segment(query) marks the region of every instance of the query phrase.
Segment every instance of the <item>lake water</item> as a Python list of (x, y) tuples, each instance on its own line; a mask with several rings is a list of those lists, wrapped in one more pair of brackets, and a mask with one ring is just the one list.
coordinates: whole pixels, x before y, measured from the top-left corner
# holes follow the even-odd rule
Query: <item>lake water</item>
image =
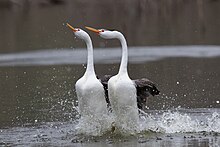
[[(203, 147), (212, 146), (220, 146), (220, 71), (219, 65), (220, 61), (220, 21), (219, 17), (220, 11), (220, 0), (202, 0), (192, 1), (178, 0), (158, 1), (148, 0), (104, 0), (100, 1), (78, 0), (0, 0), (0, 135), (0, 146), (72, 146), (81, 147), (92, 146), (96, 147), (109, 146), (115, 147), (120, 146), (150, 146), (154, 147), (161, 146), (199, 146)], [(144, 110), (140, 115), (140, 133), (131, 135), (106, 132), (100, 132), (100, 128), (95, 126), (93, 122), (87, 124), (79, 118), (76, 95), (74, 87), (76, 80), (82, 76), (85, 70), (86, 54), (85, 43), (75, 38), (70, 30), (64, 25), (68, 22), (75, 27), (89, 26), (97, 28), (114, 29), (121, 31), (125, 35), (129, 48), (129, 74), (132, 79), (146, 77), (155, 82), (161, 92), (160, 96), (150, 97)], [(95, 49), (95, 72), (100, 76), (107, 74), (117, 74), (121, 55), (120, 43), (116, 40), (105, 40), (90, 32)]]
[[(116, 134), (109, 132), (100, 133), (99, 128), (96, 128), (92, 125), (84, 124), (79, 118), (76, 95), (74, 89), (74, 84), (83, 74), (85, 70), (86, 53), (86, 49), (58, 49), (42, 50), (14, 53), (0, 54), (0, 78), (1, 84), (0, 88), (1, 92), (0, 123), (0, 145), (17, 146), (104, 146), (214, 146), (220, 145), (220, 102), (220, 82), (220, 70), (219, 66), (220, 60), (220, 46), (167, 46), (143, 47), (129, 47), (129, 74), (132, 79), (146, 77), (157, 83), (158, 87), (161, 92), (160, 96), (151, 97), (147, 103), (146, 109), (140, 115), (141, 123), (140, 121), (141, 132), (133, 135), (121, 134)], [(95, 50), (95, 64), (97, 75), (113, 74), (117, 74), (120, 58), (120, 48), (99, 48)]]

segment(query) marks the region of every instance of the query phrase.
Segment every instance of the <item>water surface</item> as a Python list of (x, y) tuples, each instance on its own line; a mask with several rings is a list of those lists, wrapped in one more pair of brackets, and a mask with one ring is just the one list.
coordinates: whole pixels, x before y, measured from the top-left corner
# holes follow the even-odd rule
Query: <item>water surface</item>
[[(85, 71), (86, 51), (82, 49), (59, 49), (43, 50), (5, 54), (0, 54), (0, 79), (1, 83), (0, 88), (1, 93), (0, 97), (1, 101), (0, 114), (0, 145), (37, 146), (100, 146), (104, 146), (108, 145), (115, 146), (217, 146), (220, 142), (219, 133), (220, 113), (219, 109), (220, 93), (219, 73), (220, 53), (219, 46), (182, 46), (162, 47), (158, 46), (156, 47), (133, 47), (129, 48), (129, 74), (132, 79), (143, 77), (147, 77), (156, 83), (161, 92), (159, 96), (149, 98), (146, 108), (141, 115), (141, 133), (130, 136), (125, 134), (116, 134), (108, 132), (95, 136), (97, 128), (91, 128), (94, 126), (85, 126), (79, 118), (76, 95), (74, 89), (74, 85), (77, 79), (81, 77)], [(120, 48), (106, 48), (106, 55), (102, 49), (96, 49), (95, 60), (96, 73), (101, 76), (105, 74), (116, 74), (118, 70), (120, 58)]]
[[(0, 146), (92, 146), (96, 147), (109, 146), (216, 146), (220, 144), (219, 134), (220, 98), (220, 70), (219, 66), (220, 60), (220, 31), (219, 27), (220, 1), (216, 0), (199, 0), (195, 1), (173, 0), (166, 1), (160, 0), (155, 1), (143, 0), (118, 0), (104, 0), (100, 1), (80, 0), (0, 0), (0, 106)], [(146, 77), (155, 82), (162, 93), (158, 96), (149, 98), (146, 108), (141, 114), (141, 133), (132, 135), (111, 133), (111, 131), (99, 134), (100, 128), (92, 125), (87, 125), (79, 119), (76, 95), (74, 89), (75, 82), (82, 76), (85, 70), (86, 54), (84, 42), (73, 37), (73, 33), (65, 26), (66, 21), (75, 27), (91, 26), (98, 28), (115, 29), (121, 31), (126, 37), (129, 48), (129, 74), (132, 79)], [(95, 59), (96, 73), (100, 76), (107, 74), (117, 74), (121, 53), (117, 39), (107, 41), (94, 34), (90, 33), (95, 49)]]

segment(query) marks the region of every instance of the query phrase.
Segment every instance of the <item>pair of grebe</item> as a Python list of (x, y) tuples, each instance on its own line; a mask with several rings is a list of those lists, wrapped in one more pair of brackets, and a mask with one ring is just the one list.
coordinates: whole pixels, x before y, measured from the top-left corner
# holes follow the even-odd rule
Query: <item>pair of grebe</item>
[(79, 113), (83, 116), (90, 116), (103, 115), (108, 114), (108, 109), (107, 105), (110, 106), (115, 117), (115, 125), (120, 128), (124, 128), (128, 127), (133, 130), (137, 130), (139, 119), (139, 115), (138, 108), (143, 109), (145, 105), (148, 96), (153, 95), (158, 95), (159, 91), (154, 83), (149, 80), (145, 78), (134, 80), (130, 80), (127, 69), (128, 59), (128, 52), (126, 40), (122, 33), (116, 31), (112, 31), (104, 29), (96, 29), (89, 27), (85, 28), (93, 32), (94, 32), (104, 39), (117, 39), (120, 41), (122, 48), (122, 55), (121, 62), (118, 74), (114, 76), (108, 75), (98, 78), (95, 73), (94, 67), (93, 54), (93, 47), (92, 42), (90, 36), (86, 32), (79, 28), (75, 28), (67, 23), (67, 26), (74, 32), (75, 36), (85, 41), (87, 48), (88, 53), (87, 60), (87, 65), (86, 70), (83, 76), (76, 82), (75, 86), (79, 104)]

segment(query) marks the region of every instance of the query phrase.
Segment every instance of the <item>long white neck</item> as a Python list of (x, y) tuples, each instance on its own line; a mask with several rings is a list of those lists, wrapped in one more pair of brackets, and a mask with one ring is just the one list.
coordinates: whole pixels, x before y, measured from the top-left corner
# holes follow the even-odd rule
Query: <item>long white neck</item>
[(88, 36), (85, 40), (87, 47), (87, 54), (88, 52), (87, 59), (87, 66), (86, 70), (85, 75), (90, 76), (95, 76), (94, 66), (93, 55), (93, 47), (92, 42), (90, 37)]
[(118, 33), (117, 37), (119, 40), (121, 44), (122, 48), (122, 55), (121, 62), (119, 70), (119, 73), (117, 74), (127, 74), (127, 70), (128, 58), (128, 52), (126, 40), (122, 33), (118, 32), (116, 33)]

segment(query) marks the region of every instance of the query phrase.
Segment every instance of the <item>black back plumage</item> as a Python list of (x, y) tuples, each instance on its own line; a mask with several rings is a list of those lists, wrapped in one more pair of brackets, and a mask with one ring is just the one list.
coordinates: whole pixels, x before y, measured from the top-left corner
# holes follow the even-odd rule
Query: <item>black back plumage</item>
[(108, 96), (108, 80), (113, 76), (111, 75), (104, 75), (104, 76), (100, 78), (97, 76), (97, 77), (100, 81), (102, 84), (104, 88), (106, 101), (108, 106), (110, 106), (110, 102)]
[[(150, 95), (154, 96), (159, 94), (160, 92), (157, 88), (155, 84), (151, 81), (145, 78), (140, 79), (132, 80), (134, 83), (136, 87), (137, 93), (137, 105), (139, 109), (144, 109), (144, 108), (146, 104), (147, 99)], [(105, 75), (102, 77), (96, 77), (99, 79), (103, 86), (105, 91), (106, 103), (107, 101), (108, 106), (110, 106), (110, 102), (108, 96), (108, 80), (113, 76), (111, 75)]]

